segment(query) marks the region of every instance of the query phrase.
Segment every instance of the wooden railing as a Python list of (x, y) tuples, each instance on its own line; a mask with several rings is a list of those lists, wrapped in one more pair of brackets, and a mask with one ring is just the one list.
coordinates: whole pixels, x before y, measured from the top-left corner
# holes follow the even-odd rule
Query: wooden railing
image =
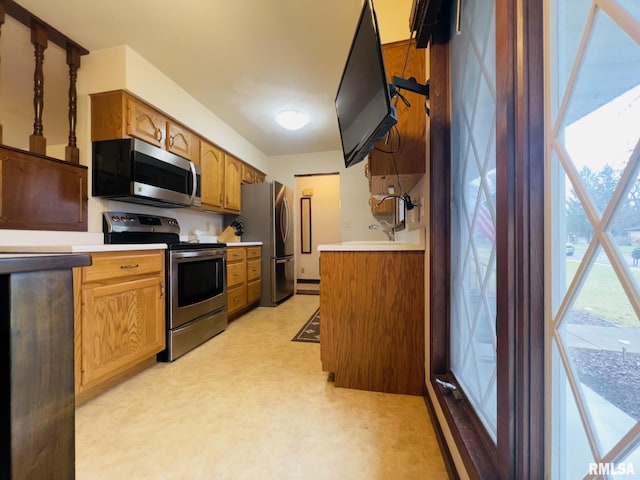
[[(46, 138), (43, 134), (43, 127), (42, 116), (45, 98), (43, 66), (45, 51), (50, 41), (66, 50), (67, 64), (69, 68), (69, 94), (68, 111), (69, 131), (68, 144), (65, 149), (65, 160), (74, 163), (79, 163), (79, 152), (76, 140), (77, 104), (76, 82), (81, 56), (89, 53), (88, 51), (45, 22), (35, 16), (12, 0), (0, 0), (0, 33), (5, 20), (5, 14), (10, 16), (31, 29), (31, 42), (34, 46), (35, 67), (34, 72), (34, 96), (33, 100), (34, 112), (33, 131), (29, 138), (29, 151), (41, 155), (46, 155)], [(2, 144), (2, 124), (0, 124), (0, 144)]]
[[(30, 29), (35, 61), (33, 83), (33, 102), (34, 114), (33, 131), (29, 138), (29, 151), (4, 145), (0, 123), (0, 229), (82, 231), (87, 231), (88, 221), (87, 205), (88, 201), (88, 168), (79, 162), (79, 152), (76, 142), (77, 103), (76, 82), (81, 56), (89, 52), (12, 0), (0, 0), (0, 31), (7, 14)], [(43, 134), (44, 128), (42, 115), (45, 105), (45, 83), (43, 67), (45, 53), (50, 41), (66, 51), (66, 61), (69, 71), (68, 108), (69, 134), (65, 150), (65, 161), (46, 156), (47, 140)]]

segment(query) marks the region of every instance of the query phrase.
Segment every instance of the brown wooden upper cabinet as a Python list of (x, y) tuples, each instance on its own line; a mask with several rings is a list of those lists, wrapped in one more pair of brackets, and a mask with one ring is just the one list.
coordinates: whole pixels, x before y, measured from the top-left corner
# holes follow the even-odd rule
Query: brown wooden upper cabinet
[(136, 137), (161, 148), (165, 149), (194, 162), (199, 163), (198, 137), (187, 128), (140, 100), (123, 91), (114, 91), (95, 94), (91, 94), (92, 130), (92, 141), (107, 140), (118, 138)]
[(202, 210), (226, 213), (240, 213), (241, 204), (241, 183), (261, 183), (265, 181), (265, 174), (238, 159), (207, 140), (198, 136), (184, 125), (177, 122), (148, 104), (124, 91), (123, 90), (91, 94), (92, 119), (91, 123), (92, 141), (108, 140), (122, 138), (135, 137), (188, 159), (201, 166), (201, 186)]
[(242, 183), (248, 183), (252, 184), (255, 183), (255, 171), (252, 167), (248, 166), (250, 165), (242, 164), (241, 173), (242, 171)]
[[(371, 194), (385, 194), (389, 192), (389, 187), (393, 187), (396, 194), (401, 194), (409, 191), (420, 179), (426, 172), (427, 145), (426, 132), (427, 124), (426, 99), (423, 95), (401, 89), (402, 96), (406, 97), (411, 106), (407, 107), (403, 102), (394, 100), (396, 106), (398, 122), (397, 127), (400, 137), (399, 147), (394, 155), (375, 150), (370, 154), (368, 172)], [(411, 46), (406, 68), (402, 74), (407, 48), (407, 40), (383, 45), (383, 54), (389, 83), (393, 76), (401, 76), (405, 78), (415, 77), (418, 83), (422, 84), (426, 83), (426, 58), (425, 49), (416, 49), (415, 44)], [(396, 133), (392, 131), (392, 142), (388, 145), (376, 144), (381, 150), (391, 150), (398, 144)]]
[(264, 183), (266, 178), (264, 174), (247, 164), (242, 163), (242, 183), (246, 183), (250, 184), (257, 183)]
[(200, 145), (201, 188), (202, 208), (206, 210), (221, 210), (224, 206), (224, 154), (222, 150), (208, 142), (201, 140)]
[(241, 189), (242, 163), (235, 157), (225, 152), (225, 158), (224, 205), (224, 209), (229, 211), (240, 212), (241, 206)]
[[(163, 149), (165, 144), (168, 118), (138, 100), (123, 94), (124, 106), (126, 114), (122, 120), (125, 120), (124, 129), (125, 136), (134, 136)], [(92, 107), (96, 101), (92, 99)], [(118, 101), (117, 96), (112, 100)], [(95, 117), (92, 111), (92, 118), (96, 118)]]
[(199, 163), (199, 159), (196, 153), (198, 146), (198, 141), (197, 136), (187, 129), (169, 120), (167, 124), (166, 149), (177, 155), (181, 156), (190, 160), (197, 164)]

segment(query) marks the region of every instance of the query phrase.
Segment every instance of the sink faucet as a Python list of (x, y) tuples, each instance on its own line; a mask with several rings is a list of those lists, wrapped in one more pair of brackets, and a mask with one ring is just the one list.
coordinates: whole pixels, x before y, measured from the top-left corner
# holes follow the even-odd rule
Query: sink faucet
[(369, 229), (379, 230), (384, 232), (386, 234), (389, 241), (395, 241), (395, 227), (385, 220), (381, 220), (379, 225), (375, 224), (369, 225)]

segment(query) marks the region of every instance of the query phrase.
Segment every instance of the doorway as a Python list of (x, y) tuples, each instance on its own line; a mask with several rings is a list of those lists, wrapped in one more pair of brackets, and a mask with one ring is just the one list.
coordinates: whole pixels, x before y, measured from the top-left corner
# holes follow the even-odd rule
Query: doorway
[(297, 217), (294, 223), (297, 227), (296, 238), (296, 294), (319, 294), (320, 277), (318, 244), (340, 243), (340, 176), (337, 172), (326, 174), (307, 174), (295, 176), (295, 200)]

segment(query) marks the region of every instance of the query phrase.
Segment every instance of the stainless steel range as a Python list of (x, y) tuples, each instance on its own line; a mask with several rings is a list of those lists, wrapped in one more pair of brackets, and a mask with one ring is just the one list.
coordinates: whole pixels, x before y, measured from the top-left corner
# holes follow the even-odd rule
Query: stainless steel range
[(106, 244), (133, 244), (166, 243), (168, 247), (166, 257), (166, 286), (169, 293), (166, 304), (166, 322), (167, 328), (166, 349), (159, 354), (158, 359), (171, 362), (226, 329), (227, 325), (226, 261), (226, 243), (193, 243), (181, 242), (179, 237), (180, 229), (177, 219), (163, 216), (117, 212), (104, 212), (103, 217), (104, 240)]

